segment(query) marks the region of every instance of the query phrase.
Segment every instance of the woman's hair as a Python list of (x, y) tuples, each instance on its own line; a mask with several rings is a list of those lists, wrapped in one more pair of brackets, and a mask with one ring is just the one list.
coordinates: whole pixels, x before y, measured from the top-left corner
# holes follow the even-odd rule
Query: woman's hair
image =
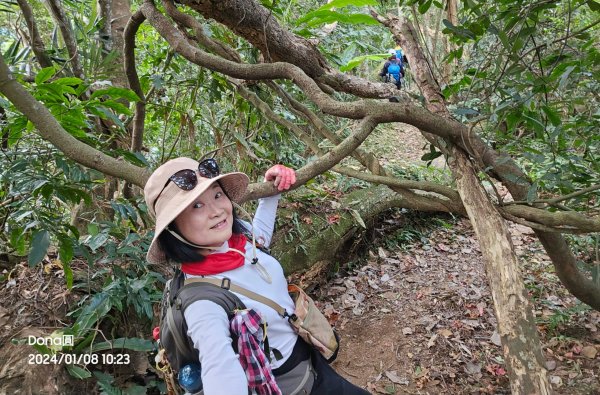
[[(159, 236), (158, 239), (159, 247), (164, 253), (168, 261), (171, 261), (176, 263), (195, 262), (200, 262), (204, 260), (204, 256), (198, 252), (196, 248), (184, 243), (171, 234), (169, 231), (164, 230)], [(234, 207), (232, 213), (233, 217), (232, 232), (234, 234), (243, 234), (247, 236), (249, 231), (242, 221), (237, 216), (235, 208)], [(167, 226), (170, 230), (177, 233), (183, 237), (176, 225), (174, 220)], [(222, 189), (225, 194), (229, 199), (227, 192), (222, 188)]]

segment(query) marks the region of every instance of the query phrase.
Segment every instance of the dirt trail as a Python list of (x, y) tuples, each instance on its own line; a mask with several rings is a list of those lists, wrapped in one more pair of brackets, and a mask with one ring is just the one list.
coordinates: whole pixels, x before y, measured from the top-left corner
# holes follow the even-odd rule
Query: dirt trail
[[(333, 319), (342, 337), (340, 356), (333, 366), (351, 381), (366, 388), (373, 394), (497, 394), (510, 393), (491, 299), (478, 243), (467, 219), (453, 219), (449, 216), (405, 218), (400, 214), (386, 222), (401, 221), (402, 225), (396, 232), (368, 247), (366, 264), (349, 272), (349, 276), (332, 279), (320, 292), (321, 305)], [(551, 263), (529, 228), (510, 224), (514, 245), (521, 261), (527, 286), (535, 303), (535, 311), (551, 381), (558, 394), (600, 394), (600, 313), (587, 309), (566, 293), (554, 275)], [(387, 157), (382, 161), (392, 166), (419, 165), (425, 142), (415, 129), (394, 133), (390, 130), (381, 132), (370, 145)]]

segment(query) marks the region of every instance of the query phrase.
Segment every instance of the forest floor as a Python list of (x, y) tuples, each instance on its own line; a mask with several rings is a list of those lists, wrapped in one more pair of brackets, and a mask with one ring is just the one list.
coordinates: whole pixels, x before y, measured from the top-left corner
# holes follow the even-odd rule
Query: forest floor
[[(375, 239), (370, 243), (360, 264), (352, 263), (326, 283), (315, 289), (322, 307), (342, 336), (340, 355), (333, 366), (349, 380), (375, 394), (508, 394), (510, 390), (494, 313), (493, 305), (477, 240), (468, 220), (444, 215), (421, 215), (403, 211), (384, 219), (382, 227), (396, 228), (396, 232)], [(557, 394), (600, 394), (600, 314), (577, 302), (558, 281), (549, 258), (529, 228), (511, 223), (510, 230), (530, 296), (534, 302), (534, 312), (551, 383)], [(419, 166), (425, 143), (416, 129), (399, 127), (395, 130), (384, 130), (372, 138), (371, 147), (379, 145), (384, 148), (382, 154), (388, 165)], [(443, 168), (443, 160), (433, 164)]]

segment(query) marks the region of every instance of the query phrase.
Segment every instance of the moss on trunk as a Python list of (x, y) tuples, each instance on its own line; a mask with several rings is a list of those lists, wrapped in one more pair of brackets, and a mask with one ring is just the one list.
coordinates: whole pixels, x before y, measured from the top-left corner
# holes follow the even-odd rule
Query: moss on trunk
[[(275, 238), (272, 244), (273, 255), (281, 262), (286, 274), (307, 270), (316, 263), (324, 261), (333, 264), (338, 256), (344, 253), (342, 249), (348, 240), (364, 229), (357, 219), (357, 213), (368, 228), (373, 223), (372, 219), (382, 212), (398, 205), (397, 194), (385, 186), (377, 186), (353, 191), (342, 198), (340, 208), (335, 211), (315, 214), (305, 210), (300, 212), (289, 209), (281, 209), (279, 216), (279, 224), (285, 224), (283, 228), (275, 232)], [(298, 218), (306, 216), (310, 218), (309, 223), (302, 221), (291, 221), (295, 213)], [(327, 221), (333, 216), (340, 216), (334, 221)]]

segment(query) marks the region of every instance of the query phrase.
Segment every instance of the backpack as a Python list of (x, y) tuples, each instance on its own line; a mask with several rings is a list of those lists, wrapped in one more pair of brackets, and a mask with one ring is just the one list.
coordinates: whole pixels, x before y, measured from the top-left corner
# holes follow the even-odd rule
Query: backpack
[[(185, 310), (194, 302), (200, 300), (209, 300), (222, 307), (227, 313), (229, 321), (233, 317), (234, 311), (247, 308), (236, 295), (219, 286), (206, 283), (196, 283), (184, 284), (185, 279), (183, 273), (177, 270), (173, 278), (166, 283), (161, 304), (161, 315), (159, 327), (159, 336), (160, 346), (165, 350), (166, 356), (175, 377), (181, 368), (188, 364), (195, 363), (199, 364), (199, 355), (187, 333), (187, 325), (184, 315)], [(232, 344), (235, 350), (237, 343), (234, 338)]]
[(401, 72), (401, 68), (400, 64), (396, 63), (390, 63), (390, 65), (388, 67), (388, 73), (393, 75), (396, 76), (400, 74)]

